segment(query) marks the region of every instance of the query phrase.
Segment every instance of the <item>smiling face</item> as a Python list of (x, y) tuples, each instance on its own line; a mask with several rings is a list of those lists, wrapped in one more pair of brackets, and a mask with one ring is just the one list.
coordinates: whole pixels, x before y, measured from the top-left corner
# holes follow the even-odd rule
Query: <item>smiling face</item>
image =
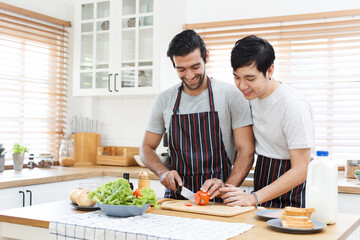
[(266, 73), (266, 77), (262, 72), (260, 72), (257, 68), (255, 64), (238, 68), (233, 72), (234, 78), (235, 83), (238, 89), (243, 93), (244, 97), (248, 100), (252, 100), (256, 98), (262, 99), (268, 96), (275, 90), (275, 86), (276, 82), (275, 80), (269, 80), (273, 73), (274, 69), (274, 65), (272, 64)]
[[(204, 61), (201, 57), (200, 49), (198, 48), (192, 52), (185, 56), (173, 56), (175, 68), (179, 77), (184, 84), (184, 90), (187, 94), (192, 95), (197, 95), (207, 88), (205, 76), (205, 65)], [(206, 55), (206, 59), (208, 59), (208, 52)]]

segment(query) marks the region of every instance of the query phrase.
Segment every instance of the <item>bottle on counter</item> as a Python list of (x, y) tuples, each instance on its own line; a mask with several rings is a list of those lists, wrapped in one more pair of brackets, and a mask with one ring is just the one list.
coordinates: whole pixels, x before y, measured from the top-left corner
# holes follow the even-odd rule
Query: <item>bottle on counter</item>
[(141, 188), (139, 189), (146, 187), (146, 188), (150, 188), (150, 177), (147, 171), (145, 170), (144, 170), (140, 172), (138, 176), (138, 188)]
[(133, 182), (132, 184), (129, 180), (129, 173), (123, 173), (123, 178), (125, 179), (129, 182), (131, 190), (133, 191), (134, 189)]
[(35, 168), (36, 165), (34, 159), (34, 154), (29, 154), (29, 157), (28, 168), (31, 169)]
[(312, 161), (310, 163), (308, 167), (307, 179), (306, 188), (306, 200), (305, 202), (306, 208), (315, 208), (315, 212), (311, 216), (311, 220), (316, 220), (322, 222), (326, 224), (334, 224), (336, 221), (336, 217), (338, 206), (338, 195), (337, 172), (337, 166), (333, 159), (329, 158), (329, 151), (316, 151), (316, 158)]

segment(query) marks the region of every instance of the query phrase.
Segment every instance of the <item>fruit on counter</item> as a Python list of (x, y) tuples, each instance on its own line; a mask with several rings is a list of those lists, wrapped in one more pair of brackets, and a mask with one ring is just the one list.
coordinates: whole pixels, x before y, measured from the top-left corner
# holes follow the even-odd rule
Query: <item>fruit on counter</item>
[(83, 190), (84, 189), (78, 188), (73, 190), (70, 192), (70, 201), (71, 199), (72, 203), (77, 204), (76, 202), (76, 198), (79, 192)]
[(119, 178), (115, 180), (105, 184), (99, 187), (95, 190), (89, 193), (89, 197), (90, 199), (99, 203), (113, 205), (135, 205), (141, 208), (145, 204), (152, 204), (156, 207), (159, 207), (154, 190), (150, 188), (141, 188), (141, 196), (138, 197), (134, 195), (127, 180), (123, 178)]
[(356, 170), (355, 173), (355, 175), (360, 175), (360, 170)]
[(89, 190), (81, 189), (77, 195), (76, 198), (76, 202), (78, 206), (83, 207), (91, 207), (95, 205), (96, 203), (96, 202), (88, 198)]
[(197, 205), (201, 205), (201, 206), (205, 205), (209, 202), (210, 196), (205, 192), (201, 190), (198, 191), (198, 192), (194, 194), (194, 198), (195, 202)]

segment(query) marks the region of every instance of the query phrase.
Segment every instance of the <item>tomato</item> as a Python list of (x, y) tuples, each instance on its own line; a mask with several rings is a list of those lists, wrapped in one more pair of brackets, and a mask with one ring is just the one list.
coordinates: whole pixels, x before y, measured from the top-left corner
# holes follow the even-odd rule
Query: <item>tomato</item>
[(194, 205), (190, 203), (185, 203), (185, 207), (186, 206), (190, 207)]
[(198, 192), (194, 194), (194, 199), (196, 204), (199, 205), (205, 205), (209, 202), (210, 198), (210, 196), (205, 192), (201, 190), (198, 191)]
[(142, 197), (141, 190), (142, 192), (142, 188), (140, 188), (136, 189), (133, 193), (133, 195), (137, 197), (138, 198)]

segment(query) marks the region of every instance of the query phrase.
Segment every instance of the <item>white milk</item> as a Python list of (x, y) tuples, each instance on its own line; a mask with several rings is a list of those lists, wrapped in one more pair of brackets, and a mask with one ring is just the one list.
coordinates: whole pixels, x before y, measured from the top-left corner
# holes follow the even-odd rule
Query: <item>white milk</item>
[(315, 212), (311, 215), (311, 219), (319, 221), (328, 224), (334, 224), (336, 221), (336, 216), (338, 208), (338, 196), (337, 173), (337, 167), (334, 160), (328, 158), (328, 151), (316, 151), (316, 158), (310, 162), (308, 168), (306, 190), (306, 204), (305, 202), (307, 208), (315, 208)]

